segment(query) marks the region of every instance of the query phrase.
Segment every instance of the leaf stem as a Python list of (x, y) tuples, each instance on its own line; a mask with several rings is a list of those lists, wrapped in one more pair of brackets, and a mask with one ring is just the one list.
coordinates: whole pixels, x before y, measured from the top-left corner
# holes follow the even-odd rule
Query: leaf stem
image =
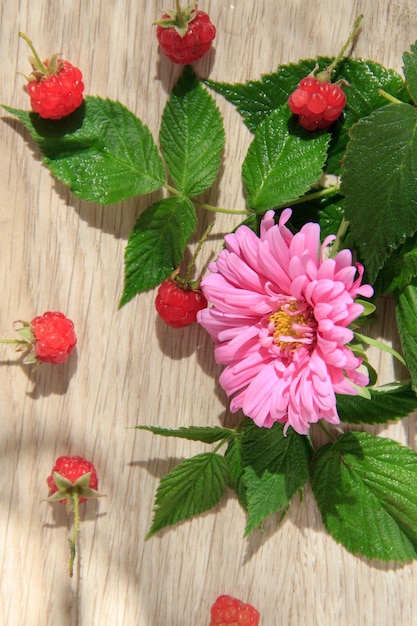
[(403, 102), (387, 92), (382, 89), (378, 89), (378, 93), (388, 101), (395, 104), (404, 104)]
[(196, 264), (196, 260), (203, 244), (208, 237), (214, 225), (214, 222), (207, 227), (199, 241), (197, 245), (194, 253), (188, 266), (186, 274), (184, 280), (186, 283), (190, 283), (193, 272)]
[(291, 206), (291, 207), (311, 200), (320, 199), (330, 195), (338, 193), (340, 190), (340, 184), (336, 184), (329, 187), (324, 188), (316, 192), (310, 193), (303, 196), (293, 201), (277, 206), (274, 210), (279, 210)]
[(349, 227), (349, 221), (343, 217), (340, 224), (331, 248), (331, 257), (334, 258), (339, 251), (343, 240)]
[[(249, 215), (251, 211), (245, 210), (242, 211), (238, 210), (234, 210), (225, 208), (217, 207), (204, 203), (203, 203), (190, 199), (195, 205), (204, 209), (211, 212), (231, 214), (240, 215)], [(165, 184), (165, 189), (173, 195), (178, 196), (182, 195), (180, 191), (168, 184)]]
[(323, 420), (319, 420), (317, 423), (318, 425), (321, 429), (327, 436), (332, 442), (336, 441), (336, 437), (333, 436), (328, 428), (323, 424)]

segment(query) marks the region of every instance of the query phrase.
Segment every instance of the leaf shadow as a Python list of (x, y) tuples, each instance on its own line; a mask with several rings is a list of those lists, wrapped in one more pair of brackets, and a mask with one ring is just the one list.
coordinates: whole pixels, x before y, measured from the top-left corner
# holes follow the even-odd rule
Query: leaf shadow
[[(181, 75), (185, 65), (174, 63), (167, 58), (159, 46), (158, 51), (157, 72), (156, 78), (160, 81), (161, 85), (166, 93), (169, 94)], [(192, 64), (193, 70), (198, 77), (205, 78), (211, 73), (215, 60), (216, 52), (215, 47), (212, 46), (208, 52), (203, 57)]]

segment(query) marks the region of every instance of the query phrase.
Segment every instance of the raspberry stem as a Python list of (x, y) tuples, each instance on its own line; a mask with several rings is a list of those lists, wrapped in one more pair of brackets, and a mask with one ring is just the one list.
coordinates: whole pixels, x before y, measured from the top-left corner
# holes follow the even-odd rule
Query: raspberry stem
[(37, 69), (43, 73), (46, 74), (51, 71), (49, 70), (41, 60), (33, 44), (32, 40), (27, 37), (27, 35), (20, 31), (18, 34), (18, 36), (24, 39), (29, 46), (32, 52), (35, 61), (36, 69)]
[(351, 44), (355, 37), (359, 29), (361, 22), (363, 18), (363, 14), (361, 14), (356, 20), (354, 24), (353, 28), (347, 40), (337, 56), (326, 71), (331, 75), (331, 73), (343, 57), (347, 48)]
[(78, 534), (80, 517), (79, 514), (79, 494), (75, 492), (72, 495), (74, 515), (74, 519), (73, 532), (72, 539), (69, 539), (70, 554), (69, 567), (69, 576), (72, 577), (73, 573), (74, 562), (76, 554), (76, 549)]
[(378, 89), (378, 94), (385, 98), (388, 101), (395, 104), (404, 104), (403, 102), (387, 92), (382, 89)]
[[(225, 208), (217, 207), (207, 204), (198, 202), (193, 200), (195, 205), (204, 209), (208, 211), (219, 213), (231, 214), (242, 215), (246, 215), (250, 212), (246, 210), (241, 211), (239, 210), (234, 210)], [(175, 188), (168, 184), (165, 184), (165, 189), (173, 195), (178, 196), (183, 195)]]

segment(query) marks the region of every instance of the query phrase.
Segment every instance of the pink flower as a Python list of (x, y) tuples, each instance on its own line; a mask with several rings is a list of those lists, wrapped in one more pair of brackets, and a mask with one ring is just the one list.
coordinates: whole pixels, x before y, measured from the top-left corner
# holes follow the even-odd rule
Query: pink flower
[(320, 245), (320, 226), (309, 222), (295, 235), (285, 226), (291, 214), (291, 209), (282, 211), (278, 226), (274, 224), (274, 211), (268, 211), (262, 220), (260, 238), (246, 226), (239, 227), (236, 232), (225, 237), (226, 248), (209, 268), (211, 272), (202, 282), (202, 291), (212, 306), (199, 312), (198, 320), (214, 340), (216, 362), (227, 365), (220, 377), (220, 384), (229, 396), (234, 394), (230, 407), (233, 413), (240, 409), (259, 426), (271, 427), (275, 421), (291, 425), (299, 434), (307, 434), (310, 424), (322, 419), (334, 424), (339, 423), (335, 393), (357, 395), (356, 386), (366, 386), (369, 381), (366, 375), (358, 371), (362, 360), (356, 357), (347, 345), (353, 338), (353, 331), (346, 327), (362, 313), (363, 306), (353, 301), (359, 295), (370, 297), (374, 293), (371, 285), (361, 285), (363, 267), (359, 264), (353, 265), (350, 250), (342, 250), (333, 258), (324, 259), (324, 250), (335, 237), (331, 235)]

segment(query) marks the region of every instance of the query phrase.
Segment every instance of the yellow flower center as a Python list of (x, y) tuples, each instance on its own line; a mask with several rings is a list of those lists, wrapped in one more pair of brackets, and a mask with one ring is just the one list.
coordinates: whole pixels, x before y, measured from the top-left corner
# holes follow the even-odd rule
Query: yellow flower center
[(279, 309), (274, 313), (269, 316), (270, 330), (274, 338), (274, 342), (280, 349), (293, 352), (301, 345), (308, 345), (313, 343), (315, 334), (316, 324), (311, 307), (296, 300), (292, 299), (282, 303)]

